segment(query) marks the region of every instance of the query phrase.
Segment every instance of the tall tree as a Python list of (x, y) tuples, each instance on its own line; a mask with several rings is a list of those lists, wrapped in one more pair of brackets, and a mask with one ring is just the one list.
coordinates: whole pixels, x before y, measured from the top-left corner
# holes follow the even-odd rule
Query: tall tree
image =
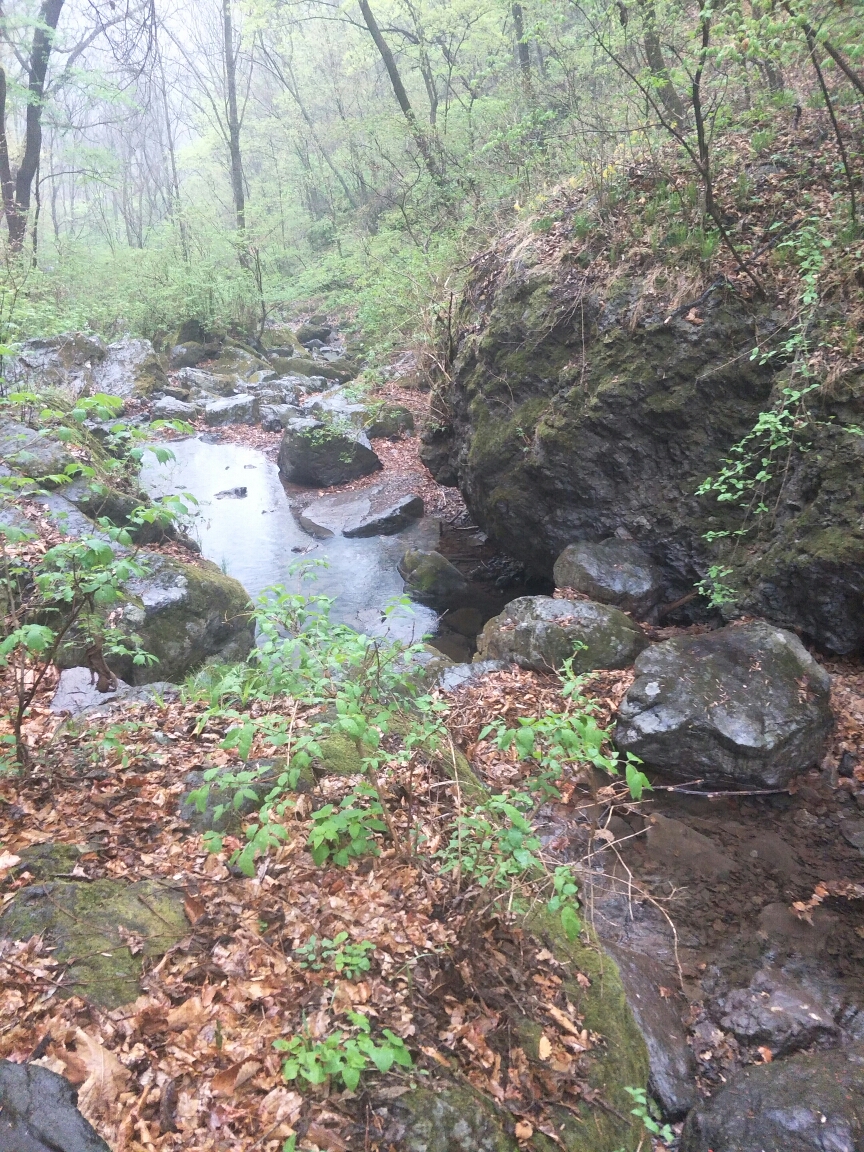
[(26, 233), (33, 183), (38, 170), (42, 145), (42, 121), (48, 65), (58, 23), (65, 0), (43, 0), (35, 26), (27, 70), (28, 86), (24, 151), (17, 173), (13, 176), (7, 130), (7, 84), (5, 71), (0, 64), (0, 182), (10, 242), (13, 251), (21, 251)]
[(222, 6), (227, 138), (229, 153), (231, 182), (238, 236), (241, 243), (245, 243), (246, 219), (246, 203), (245, 186), (240, 139), (240, 121), (237, 96), (237, 59), (233, 23), (231, 0), (223, 0)]

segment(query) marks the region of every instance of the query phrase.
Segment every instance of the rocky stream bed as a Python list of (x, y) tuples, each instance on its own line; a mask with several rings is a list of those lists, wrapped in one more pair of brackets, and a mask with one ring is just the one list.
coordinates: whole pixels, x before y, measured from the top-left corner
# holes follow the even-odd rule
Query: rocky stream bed
[[(649, 1088), (681, 1152), (858, 1152), (864, 1150), (864, 678), (855, 641), (858, 617), (844, 568), (832, 567), (833, 589), (796, 620), (790, 583), (770, 615), (729, 620), (700, 607), (666, 610), (699, 572), (684, 520), (697, 514), (687, 502), (664, 539), (659, 519), (635, 541), (650, 493), (636, 476), (617, 522), (613, 492), (591, 502), (578, 487), (563, 517), (549, 511), (548, 447), (565, 426), (547, 415), (529, 452), (493, 449), (482, 426), (498, 410), (467, 402), (486, 352), (470, 344), (457, 371), (475, 378), (451, 404), (448, 428), (426, 425), (424, 457), (444, 482), (459, 481), (470, 502), (434, 482), (417, 455), (428, 398), (396, 373), (372, 405), (343, 389), (357, 367), (324, 320), (304, 330), (305, 345), (265, 350), (232, 345), (190, 327), (163, 357), (136, 341), (106, 348), (79, 336), (24, 350), (21, 377), (122, 394), (131, 420), (181, 419), (195, 424), (195, 436), (167, 433), (175, 458), (167, 467), (146, 466), (140, 482), (151, 498), (190, 491), (200, 501), (187, 538), (149, 542), (155, 568), (124, 609), (162, 661), (151, 670), (118, 669), (135, 687), (100, 695), (76, 658), (34, 707), (29, 733), (40, 767), (28, 781), (6, 781), (0, 817), (4, 890), (0, 953), (0, 1151), (137, 1149), (278, 1149), (296, 1133), (301, 1148), (458, 1152), (566, 1148), (576, 1152), (646, 1152), (653, 1137), (631, 1113), (629, 1089)], [(565, 708), (555, 670), (568, 657), (620, 749), (640, 756), (655, 787), (638, 801), (608, 776), (576, 771), (536, 816), (547, 860), (575, 865), (587, 932), (571, 943), (540, 916), (515, 924), (455, 895), (434, 867), (388, 849), (373, 869), (316, 870), (302, 847), (311, 804), (340, 797), (359, 764), (353, 748), (331, 745), (316, 770), (316, 791), (300, 797), (290, 841), (248, 881), (227, 864), (242, 812), (219, 855), (202, 850), (204, 823), (183, 799), (205, 767), (231, 764), (218, 723), (200, 728), (201, 707), (179, 699), (171, 685), (205, 660), (241, 659), (252, 643), (246, 603), (270, 584), (295, 581), (292, 564), (326, 559), (311, 590), (335, 598), (335, 618), (372, 635), (431, 640), (429, 674), (447, 711), (458, 799), (522, 784), (532, 767), (480, 735), (486, 724)], [(416, 1074), (386, 1077), (372, 1089), (306, 1099), (282, 1083), (270, 1043), (290, 1026), (355, 1006), (379, 1017), (414, 1049)], [(369, 976), (330, 985), (291, 959), (300, 940), (344, 931), (378, 945)], [(48, 535), (92, 529), (93, 496), (71, 485), (3, 510)], [(63, 468), (64, 446), (10, 421), (0, 429), (5, 466), (38, 478)], [(446, 827), (445, 780), (427, 765), (422, 784), (393, 780), (392, 818), (411, 822), (414, 787), (430, 841)], [(92, 759), (85, 736), (124, 720), (135, 724), (135, 740)], [(688, 356), (706, 357), (731, 320), (712, 311), (704, 330), (681, 337)], [(519, 469), (543, 497), (532, 523)], [(764, 574), (752, 584), (751, 608), (771, 603)], [(386, 611), (404, 593), (413, 605)]]

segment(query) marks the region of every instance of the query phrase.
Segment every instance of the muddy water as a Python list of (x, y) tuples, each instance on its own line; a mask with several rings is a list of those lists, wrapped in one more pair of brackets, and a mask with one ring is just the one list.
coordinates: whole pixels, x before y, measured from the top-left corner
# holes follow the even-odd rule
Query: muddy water
[[(384, 635), (410, 643), (437, 629), (438, 613), (419, 604), (384, 612), (403, 592), (403, 582), (397, 571), (398, 561), (408, 547), (435, 548), (438, 542), (438, 522), (422, 521), (395, 536), (352, 539), (338, 536), (321, 541), (304, 532), (294, 517), (276, 465), (259, 451), (232, 443), (209, 443), (198, 436), (170, 444), (176, 460), (164, 465), (148, 462), (141, 474), (141, 483), (151, 496), (191, 493), (198, 501), (192, 532), (201, 544), (203, 555), (216, 563), (228, 574), (241, 582), (253, 598), (275, 583), (298, 590), (298, 576), (291, 570), (301, 561), (323, 561), (326, 567), (315, 567), (315, 580), (303, 584), (303, 591), (335, 597), (333, 618), (370, 635)], [(247, 489), (243, 498), (218, 495), (235, 488)]]

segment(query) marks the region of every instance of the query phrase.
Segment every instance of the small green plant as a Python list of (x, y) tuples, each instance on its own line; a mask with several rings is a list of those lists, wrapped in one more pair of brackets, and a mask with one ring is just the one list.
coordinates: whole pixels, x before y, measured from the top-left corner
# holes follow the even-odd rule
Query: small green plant
[(725, 578), (733, 572), (731, 568), (718, 565), (710, 566), (706, 575), (696, 586), (701, 595), (705, 596), (712, 607), (721, 607), (727, 604), (732, 604), (737, 600), (738, 594), (734, 588), (724, 583)]
[(656, 1103), (649, 1097), (644, 1089), (627, 1086), (625, 1090), (631, 1097), (634, 1103), (630, 1113), (641, 1120), (645, 1129), (650, 1135), (658, 1138), (668, 1145), (674, 1140), (675, 1135), (670, 1125), (662, 1123), (662, 1116)]
[(376, 841), (376, 835), (387, 831), (387, 824), (382, 818), (383, 810), (374, 790), (368, 786), (360, 785), (342, 799), (339, 805), (327, 804), (312, 814), (312, 825), (308, 840), (313, 860), (319, 867), (330, 860), (339, 867), (347, 867), (350, 859), (367, 855), (379, 855), (379, 850)]
[(388, 1029), (383, 1029), (381, 1042), (377, 1043), (372, 1039), (369, 1020), (361, 1014), (349, 1011), (348, 1016), (356, 1031), (355, 1036), (338, 1030), (322, 1040), (313, 1040), (306, 1031), (287, 1040), (279, 1039), (274, 1042), (274, 1048), (285, 1055), (281, 1072), (286, 1081), (302, 1080), (313, 1086), (321, 1085), (330, 1080), (340, 1083), (353, 1092), (357, 1089), (362, 1074), (372, 1066), (379, 1072), (387, 1072), (395, 1065), (406, 1068), (412, 1067), (413, 1061), (404, 1041)]
[(348, 980), (355, 980), (364, 972), (369, 971), (371, 966), (370, 956), (375, 950), (375, 944), (367, 940), (356, 942), (350, 941), (348, 933), (343, 931), (337, 934), (333, 939), (323, 938), (319, 941), (313, 934), (306, 943), (297, 947), (294, 952), (299, 959), (301, 968), (318, 972), (331, 967), (338, 975), (342, 975)]

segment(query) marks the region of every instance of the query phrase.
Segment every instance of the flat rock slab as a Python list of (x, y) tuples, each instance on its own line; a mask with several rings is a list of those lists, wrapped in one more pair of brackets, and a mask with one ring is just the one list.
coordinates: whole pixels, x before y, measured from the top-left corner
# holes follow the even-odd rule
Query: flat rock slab
[(197, 410), (195, 406), (170, 396), (165, 396), (154, 403), (151, 410), (152, 420), (173, 420), (192, 421), (196, 418)]
[(325, 538), (340, 534), (349, 537), (365, 537), (396, 534), (424, 514), (424, 504), (420, 495), (408, 494), (395, 500), (380, 486), (376, 485), (358, 492), (339, 493), (320, 498), (308, 506), (299, 517), (301, 525), (315, 537)]
[(761, 621), (700, 636), (680, 636), (649, 648), (635, 663), (637, 678), (620, 705), (615, 740), (620, 750), (638, 755), (646, 765), (679, 780), (703, 779), (706, 784), (764, 788), (783, 787), (795, 775), (820, 760), (832, 721), (829, 699), (831, 680), (794, 635)]
[(77, 1109), (77, 1093), (66, 1079), (47, 1069), (34, 1064), (17, 1064), (3, 1059), (0, 1063), (0, 1152), (110, 1152), (110, 1148)]
[(562, 667), (565, 661), (571, 658), (574, 672), (579, 674), (597, 669), (613, 669), (627, 667), (649, 643), (638, 625), (617, 608), (588, 601), (574, 601), (541, 596), (518, 598), (510, 603), (500, 615), (488, 621), (477, 642), (480, 658), (512, 661), (524, 668), (545, 671)]
[(851, 1051), (800, 1056), (744, 1069), (712, 1098), (694, 1108), (688, 1117), (681, 1137), (680, 1152), (859, 1152), (864, 1145), (864, 1055)]
[(600, 543), (580, 542), (569, 545), (558, 558), (553, 569), (556, 587), (571, 589), (589, 596), (593, 601), (615, 605), (640, 617), (647, 616), (660, 602), (663, 596), (664, 582), (662, 573), (635, 542), (613, 538)]
[[(159, 957), (188, 933), (189, 925), (184, 913), (182, 895), (149, 880), (131, 884), (124, 880), (103, 879), (90, 882), (55, 880), (31, 885), (19, 890), (0, 918), (0, 939), (27, 940), (34, 935), (44, 935), (57, 960), (70, 962), (62, 978), (61, 996), (78, 995), (96, 1004), (112, 1009), (134, 1001), (140, 992), (139, 983), (144, 957)], [(136, 954), (129, 947), (131, 937)]]

